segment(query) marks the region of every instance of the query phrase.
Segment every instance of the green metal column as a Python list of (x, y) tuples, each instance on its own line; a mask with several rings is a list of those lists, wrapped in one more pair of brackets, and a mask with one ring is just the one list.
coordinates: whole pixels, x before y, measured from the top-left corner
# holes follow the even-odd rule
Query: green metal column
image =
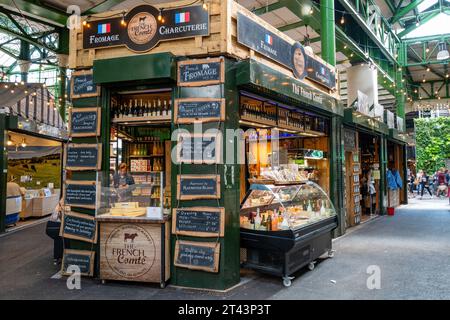
[(380, 215), (382, 215), (386, 214), (386, 208), (385, 201), (387, 204), (387, 186), (386, 182), (387, 162), (387, 138), (383, 135), (381, 135), (380, 142), (380, 162), (381, 160), (380, 167), (380, 191), (379, 189), (380, 195)]
[(65, 67), (60, 67), (59, 70), (59, 107), (60, 105), (59, 111), (63, 121), (66, 121), (66, 76), (67, 68)]
[[(19, 60), (26, 61), (30, 61), (31, 58), (30, 53), (30, 44), (27, 42), (23, 40), (20, 40), (20, 49)], [(28, 78), (28, 71), (23, 73), (21, 69), (21, 81), (27, 82)]]
[(331, 65), (335, 66), (336, 62), (336, 58), (335, 53), (336, 49), (335, 30), (335, 21), (334, 4), (334, 0), (320, 0), (321, 22), (322, 27), (321, 30), (321, 54), (323, 59)]
[(7, 154), (6, 149), (7, 145), (6, 122), (6, 115), (0, 113), (0, 150), (2, 150), (0, 157), (0, 233), (3, 233), (5, 230), (6, 208), (6, 195), (7, 173)]
[(404, 201), (403, 200), (402, 204), (408, 204), (408, 186), (407, 182), (408, 178), (407, 172), (408, 174), (408, 168), (407, 163), (408, 165), (407, 158), (407, 144), (403, 144), (405, 145), (401, 146), (403, 154), (403, 156), (401, 160), (404, 164), (403, 169), (403, 178), (404, 176), (403, 183), (403, 189), (402, 189)]
[(407, 90), (407, 86), (406, 88), (405, 82), (402, 82), (403, 78), (403, 71), (402, 66), (404, 65), (407, 58), (405, 55), (405, 50), (402, 50), (402, 49), (404, 45), (403, 43), (402, 46), (398, 54), (398, 62), (400, 70), (396, 72), (396, 77), (395, 79), (397, 86), (396, 94), (395, 94), (397, 106), (396, 110), (397, 112), (397, 116), (401, 117), (403, 120), (403, 126), (405, 129), (405, 93)]
[(343, 173), (344, 159), (345, 154), (343, 148), (342, 138), (343, 122), (343, 118), (339, 116), (333, 116), (331, 120), (331, 124), (330, 151), (331, 149), (330, 158), (330, 197), (337, 212), (338, 216), (339, 225), (335, 232), (334, 236), (336, 237), (344, 234), (346, 227), (346, 221), (344, 203), (344, 186), (343, 181), (344, 177)]

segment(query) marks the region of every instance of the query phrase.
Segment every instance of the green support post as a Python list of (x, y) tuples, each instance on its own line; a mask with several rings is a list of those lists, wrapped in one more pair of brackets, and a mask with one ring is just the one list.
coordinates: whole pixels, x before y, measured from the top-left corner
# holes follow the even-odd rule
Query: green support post
[(63, 121), (65, 122), (66, 120), (66, 76), (67, 68), (65, 67), (60, 67), (59, 70), (60, 71), (59, 76), (59, 104), (60, 106), (59, 111)]
[(335, 237), (341, 236), (345, 233), (346, 225), (345, 220), (346, 222), (344, 203), (344, 196), (343, 198), (344, 191), (343, 178), (344, 180), (343, 171), (343, 166), (345, 162), (344, 155), (345, 155), (342, 142), (343, 118), (339, 116), (333, 116), (331, 120), (331, 126), (330, 149), (331, 150), (330, 157), (330, 196), (338, 215), (338, 227), (334, 232)]
[(380, 195), (380, 215), (385, 215), (387, 211), (386, 208), (385, 203), (387, 196), (386, 171), (387, 173), (387, 140), (386, 136), (382, 135), (381, 134), (380, 141), (380, 156), (381, 160), (380, 167), (380, 191), (379, 189)]
[[(20, 49), (19, 60), (25, 61), (29, 61), (31, 59), (30, 54), (30, 44), (24, 40), (20, 40)], [(21, 69), (21, 81), (27, 82), (28, 78), (28, 71), (23, 73)]]
[[(6, 226), (5, 227), (6, 212), (6, 197), (7, 175), (7, 152), (2, 152), (0, 156), (0, 216), (0, 233), (4, 233)], [(5, 150), (7, 145), (6, 122), (6, 115), (0, 113), (0, 150)]]
[(321, 54), (323, 59), (328, 63), (335, 66), (336, 62), (336, 58), (335, 51), (336, 51), (335, 28), (334, 0), (320, 0), (321, 8), (320, 10), (321, 14), (321, 22), (322, 26), (321, 33)]

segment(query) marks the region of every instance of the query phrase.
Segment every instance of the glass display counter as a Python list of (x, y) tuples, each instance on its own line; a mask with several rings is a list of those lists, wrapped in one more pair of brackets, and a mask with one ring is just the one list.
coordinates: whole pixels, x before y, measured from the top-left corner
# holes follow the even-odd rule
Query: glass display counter
[(261, 184), (252, 184), (242, 203), (240, 213), (241, 247), (246, 249), (246, 257), (243, 266), (283, 277), (283, 283), (287, 286), (291, 285), (292, 273), (307, 265), (313, 270), (315, 260), (327, 252), (329, 256), (333, 255), (331, 244), (332, 232), (337, 226), (337, 215), (332, 203), (326, 193), (314, 181), (295, 184), (283, 185)]

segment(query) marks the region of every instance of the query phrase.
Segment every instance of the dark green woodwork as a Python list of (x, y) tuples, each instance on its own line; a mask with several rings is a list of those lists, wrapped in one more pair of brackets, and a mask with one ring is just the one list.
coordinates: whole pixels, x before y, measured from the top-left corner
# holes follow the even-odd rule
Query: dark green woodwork
[(344, 197), (344, 177), (342, 169), (345, 163), (344, 157), (345, 155), (342, 142), (343, 118), (339, 116), (333, 116), (331, 119), (331, 127), (329, 143), (330, 153), (330, 198), (337, 212), (338, 220), (338, 227), (334, 232), (334, 237), (342, 236), (345, 232), (346, 225)]
[(357, 127), (361, 127), (370, 132), (377, 134), (381, 134), (388, 135), (389, 131), (387, 125), (372, 118), (368, 116), (361, 114), (357, 114), (350, 109), (345, 109), (344, 114), (344, 123), (349, 125), (353, 125)]
[[(30, 44), (27, 42), (23, 40), (21, 40), (20, 43), (20, 49), (19, 60), (28, 61), (31, 59), (30, 52)], [(21, 70), (21, 81), (27, 82), (28, 80), (28, 72), (22, 72)]]
[[(323, 111), (338, 115), (343, 115), (343, 109), (336, 99), (290, 76), (284, 74), (254, 60), (250, 60), (241, 61), (237, 63), (237, 86), (248, 87), (253, 87), (262, 92), (285, 101), (290, 100), (294, 103), (301, 103), (315, 107)], [(314, 95), (315, 99), (308, 98), (308, 95)]]
[(57, 9), (52, 8), (43, 4), (40, 0), (17, 0), (13, 1), (9, 0), (0, 0), (0, 4), (2, 4), (13, 8), (17, 5), (18, 8), (23, 12), (46, 19), (46, 20), (51, 21), (57, 24), (64, 26), (66, 23), (68, 15), (64, 12)]
[[(174, 257), (172, 253), (172, 270), (171, 283), (180, 286), (221, 290), (227, 289), (239, 283), (240, 275), (240, 235), (239, 231), (240, 189), (240, 165), (228, 163), (216, 165), (196, 165), (184, 164), (172, 166), (171, 188), (172, 198), (172, 208), (199, 206), (225, 207), (225, 238), (203, 238), (172, 235), (172, 252), (173, 254), (176, 240), (185, 240), (214, 242), (219, 241), (221, 246), (220, 250), (219, 273), (213, 273), (191, 270), (173, 266)], [(238, 93), (235, 82), (236, 74), (235, 63), (230, 60), (225, 60), (226, 79), (225, 84), (198, 88), (175, 88), (174, 93), (174, 98), (201, 97), (219, 98), (224, 97), (226, 101), (226, 120), (222, 123), (208, 123), (203, 126), (203, 132), (214, 127), (223, 130), (230, 129), (235, 130), (239, 128), (239, 106)], [(180, 201), (176, 200), (177, 176), (179, 174), (219, 174), (221, 178), (221, 200), (198, 200)], [(231, 144), (227, 139), (223, 139), (224, 143), (222, 149), (226, 160), (226, 150), (235, 150), (235, 158), (236, 160), (237, 142), (236, 137)], [(194, 126), (190, 125), (179, 126), (172, 123), (172, 130), (179, 128), (192, 132)], [(234, 183), (231, 175), (234, 169)], [(227, 184), (224, 183), (226, 175)], [(175, 142), (171, 142), (174, 147)]]
[(387, 189), (386, 176), (388, 163), (387, 150), (387, 140), (385, 136), (381, 134), (380, 145), (380, 181), (380, 215), (385, 215), (387, 212)]
[[(6, 196), (7, 174), (7, 152), (1, 152), (0, 157), (0, 190), (2, 190), (0, 193), (0, 233), (3, 233), (5, 231), (6, 207)], [(3, 114), (0, 114), (0, 150), (6, 150), (7, 140), (8, 138), (6, 132), (7, 127), (6, 120), (7, 116)]]
[(118, 58), (99, 60), (95, 60), (93, 68), (94, 72), (94, 82), (97, 84), (107, 84), (116, 82), (139, 81), (147, 81), (152, 79), (171, 80), (176, 80), (176, 65), (174, 56), (169, 53), (159, 53), (153, 54), (140, 55)]

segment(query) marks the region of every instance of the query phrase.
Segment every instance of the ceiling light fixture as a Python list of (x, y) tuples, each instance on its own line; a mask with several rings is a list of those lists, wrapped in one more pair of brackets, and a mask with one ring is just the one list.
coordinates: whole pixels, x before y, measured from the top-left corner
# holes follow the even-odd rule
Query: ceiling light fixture
[(25, 148), (27, 146), (25, 138), (23, 138), (21, 144), (22, 148)]
[(8, 146), (12, 146), (13, 144), (13, 142), (10, 135), (8, 135), (8, 139), (7, 144)]
[(448, 45), (444, 42), (440, 42), (438, 46), (439, 50), (437, 56), (437, 60), (445, 60), (450, 58), (450, 55), (447, 46)]

